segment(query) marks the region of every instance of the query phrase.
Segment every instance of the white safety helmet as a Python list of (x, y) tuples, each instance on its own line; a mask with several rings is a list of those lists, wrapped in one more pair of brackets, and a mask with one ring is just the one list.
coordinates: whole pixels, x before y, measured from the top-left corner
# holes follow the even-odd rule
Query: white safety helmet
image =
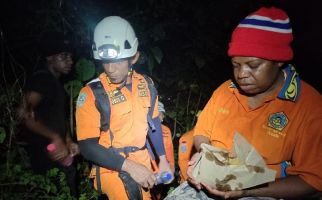
[(94, 36), (93, 53), (94, 59), (106, 61), (113, 61), (117, 60), (131, 57), (135, 55), (137, 51), (138, 45), (138, 40), (132, 27), (129, 22), (122, 18), (118, 16), (109, 16), (100, 21), (96, 26), (94, 32)]

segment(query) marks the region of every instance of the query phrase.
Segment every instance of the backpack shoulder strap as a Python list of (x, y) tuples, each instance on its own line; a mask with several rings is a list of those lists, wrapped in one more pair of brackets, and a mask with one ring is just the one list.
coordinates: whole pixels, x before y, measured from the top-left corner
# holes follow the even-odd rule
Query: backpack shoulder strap
[[(102, 131), (106, 131), (109, 129), (110, 121), (110, 106), (108, 94), (106, 92), (100, 80), (96, 79), (91, 82), (87, 84), (91, 89), (92, 90), (95, 97), (95, 105), (98, 110), (100, 113), (100, 130)], [(100, 171), (100, 167), (97, 165), (93, 165), (96, 169), (96, 182), (99, 195), (100, 194), (102, 194), (101, 183)]]
[(106, 131), (109, 129), (110, 121), (110, 115), (111, 111), (110, 107), (110, 103), (108, 95), (105, 90), (100, 80), (97, 81), (88, 83), (89, 86), (92, 90), (95, 97), (95, 104), (101, 116), (100, 121), (100, 130), (102, 131)]
[(155, 105), (156, 99), (158, 94), (154, 84), (151, 78), (148, 76), (144, 74), (143, 75), (143, 76), (147, 82), (148, 83), (148, 87), (150, 92), (150, 106), (151, 106), (148, 113), (148, 121), (149, 125), (153, 132), (155, 129), (155, 127), (152, 121), (153, 112)]

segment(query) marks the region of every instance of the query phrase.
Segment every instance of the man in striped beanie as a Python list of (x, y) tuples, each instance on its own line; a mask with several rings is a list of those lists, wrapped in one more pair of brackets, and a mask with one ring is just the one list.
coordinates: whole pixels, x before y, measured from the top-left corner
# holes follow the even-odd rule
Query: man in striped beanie
[[(294, 198), (305, 199), (319, 194), (322, 190), (322, 163), (321, 159), (322, 155), (322, 97), (320, 93), (300, 78), (294, 67), (286, 63), (293, 58), (291, 44), (293, 37), (289, 18), (283, 10), (273, 7), (268, 8), (261, 8), (248, 16), (240, 22), (233, 32), (228, 52), (232, 62), (234, 79), (226, 81), (216, 89), (198, 118), (194, 131), (194, 142), (197, 152), (190, 161), (187, 173), (189, 182), (199, 190), (205, 190), (212, 194), (211, 199), (233, 198), (252, 199), (285, 199)], [(226, 149), (231, 153), (233, 149), (235, 133), (238, 133), (250, 143), (263, 159), (268, 169), (275, 170), (275, 178), (261, 185), (253, 184), (257, 187), (245, 187), (241, 174), (216, 174), (215, 170), (209, 170), (207, 179), (198, 178), (201, 168), (194, 168), (200, 156), (207, 155), (202, 152), (201, 144), (206, 144)], [(189, 198), (174, 198), (171, 193), (166, 200), (173, 199), (198, 199), (201, 192), (196, 195), (191, 195), (188, 185), (182, 185), (180, 190), (175, 189), (174, 193), (181, 197), (189, 193)], [(251, 159), (241, 159), (238, 168), (241, 164), (248, 169), (247, 177), (253, 173), (260, 177), (260, 170), (251, 170)]]

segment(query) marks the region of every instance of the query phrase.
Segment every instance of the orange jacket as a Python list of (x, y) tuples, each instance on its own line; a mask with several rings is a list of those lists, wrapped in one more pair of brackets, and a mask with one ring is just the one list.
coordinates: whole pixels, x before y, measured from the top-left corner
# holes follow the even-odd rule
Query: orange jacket
[[(274, 94), (266, 98), (262, 105), (254, 109), (249, 109), (247, 97), (241, 94), (231, 81), (224, 82), (213, 94), (199, 117), (194, 132), (194, 136), (201, 135), (209, 138), (212, 145), (219, 147), (231, 149), (232, 145), (233, 136), (236, 131), (248, 140), (263, 157), (268, 167), (277, 171), (277, 177), (281, 176), (283, 171), (281, 165), (284, 161), (288, 161), (292, 164), (285, 169), (288, 175), (298, 175), (307, 183), (318, 190), (322, 191), (322, 172), (321, 168), (322, 164), (322, 147), (321, 143), (322, 139), (322, 96), (314, 89), (309, 85), (303, 81), (298, 82), (293, 79), (289, 84), (285, 83), (282, 87), (287, 89), (285, 93), (291, 97), (297, 97), (293, 100), (283, 98), (279, 96), (283, 90), (277, 89)], [(298, 92), (291, 96), (292, 92)]]
[[(140, 148), (145, 145), (148, 127), (147, 117), (150, 105), (150, 94), (148, 90), (148, 84), (143, 76), (133, 71), (132, 80), (132, 91), (130, 91), (125, 87), (118, 90), (116, 85), (108, 83), (105, 72), (98, 77), (109, 96), (111, 110), (110, 119), (110, 129), (106, 131), (100, 131), (100, 114), (95, 105), (95, 97), (90, 87), (86, 86), (81, 90), (77, 104), (76, 115), (77, 126), (76, 127), (78, 140), (99, 137), (99, 144), (107, 147), (111, 146), (110, 131), (111, 130), (113, 137), (113, 147), (118, 148), (128, 146), (136, 146)], [(140, 152), (131, 153), (128, 159), (131, 159), (145, 165), (150, 168), (149, 155), (147, 151)], [(158, 116), (157, 104), (155, 104), (152, 118), (154, 118)], [(103, 171), (110, 171), (103, 168)]]
[(187, 180), (187, 173), (188, 163), (190, 160), (192, 156), (196, 151), (195, 147), (194, 149), (193, 138), (193, 129), (185, 133), (181, 136), (179, 140), (178, 157), (178, 163), (180, 171), (180, 175), (181, 179), (180, 182), (183, 182)]
[(162, 124), (161, 125), (163, 137), (163, 139), (166, 155), (166, 157), (170, 165), (172, 171), (174, 172), (175, 168), (174, 161), (174, 150), (173, 146), (171, 130), (166, 126)]

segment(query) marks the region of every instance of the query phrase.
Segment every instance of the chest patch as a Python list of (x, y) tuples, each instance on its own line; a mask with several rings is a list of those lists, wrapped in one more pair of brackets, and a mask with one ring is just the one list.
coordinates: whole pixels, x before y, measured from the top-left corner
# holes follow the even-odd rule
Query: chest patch
[(126, 97), (122, 94), (120, 90), (114, 90), (110, 92), (109, 91), (109, 95), (111, 99), (111, 104), (114, 105), (119, 103), (124, 102), (126, 101)]
[(278, 113), (271, 114), (269, 117), (267, 126), (270, 127), (279, 131), (281, 131), (285, 128), (288, 123), (288, 119), (286, 115), (282, 112), (278, 112)]
[(147, 97), (148, 95), (148, 90), (146, 84), (145, 85), (144, 81), (140, 81), (140, 82), (137, 87), (138, 89), (138, 96), (141, 97)]

